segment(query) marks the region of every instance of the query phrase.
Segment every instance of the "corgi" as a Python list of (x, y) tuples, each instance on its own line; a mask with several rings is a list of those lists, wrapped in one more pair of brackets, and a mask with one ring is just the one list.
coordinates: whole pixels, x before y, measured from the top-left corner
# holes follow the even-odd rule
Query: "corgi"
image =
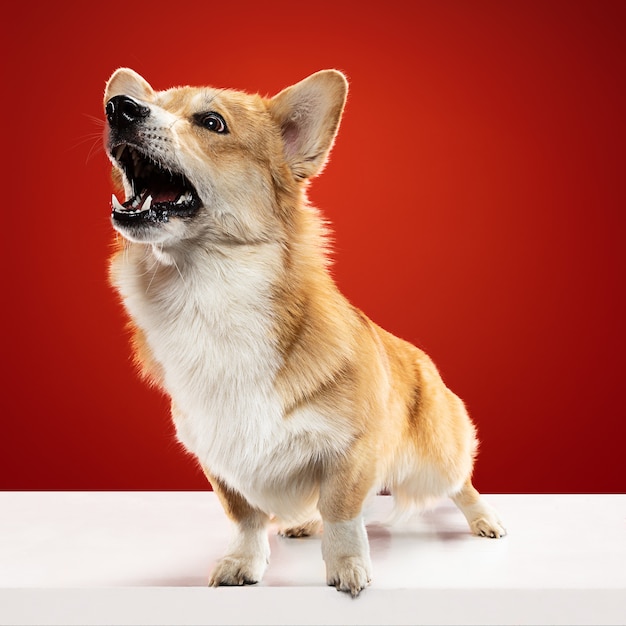
[(210, 575), (211, 586), (252, 584), (261, 580), (269, 560), (268, 524), (276, 519), (284, 536), (300, 536), (320, 531), (327, 584), (356, 596), (370, 583), (372, 567), (362, 509), (368, 496), (386, 488), (401, 506), (423, 505), (441, 497), (452, 497), (476, 535), (498, 538), (507, 533), (497, 515), (470, 482), (478, 438), (462, 401), (447, 388), (430, 358), (421, 350), (381, 329), (341, 294), (330, 273), (328, 235), (324, 220), (306, 198), (307, 183), (324, 168), (339, 127), (349, 86), (344, 75), (337, 70), (322, 70), (268, 98), (228, 89), (180, 87), (158, 92), (134, 70), (120, 67), (107, 81), (104, 98), (106, 120), (105, 145), (122, 198), (112, 197), (112, 225), (120, 236), (110, 264), (110, 279), (129, 315), (136, 360), (145, 378), (169, 395), (177, 439), (196, 457), (234, 527), (231, 544)]

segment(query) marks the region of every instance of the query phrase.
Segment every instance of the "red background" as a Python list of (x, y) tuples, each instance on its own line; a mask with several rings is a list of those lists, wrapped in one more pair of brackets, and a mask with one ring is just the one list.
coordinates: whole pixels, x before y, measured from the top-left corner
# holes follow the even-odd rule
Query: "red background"
[(430, 352), (450, 386), (465, 399), (480, 430), (482, 446), (476, 469), (476, 485), (486, 492), (626, 492), (624, 464), (624, 311), (626, 2), (425, 2), (345, 3), (323, 0), (312, 3), (274, 2), (191, 3), (149, 2), (78, 4), (20, 2), (3, 9), (2, 72), (3, 237), (1, 246), (3, 359), (0, 452), (0, 489), (204, 489), (206, 481), (174, 439), (166, 399), (139, 382), (131, 366), (122, 310), (105, 280), (112, 233), (109, 223), (110, 184), (107, 161), (101, 147), (102, 93), (106, 79), (118, 65), (132, 66), (160, 90), (178, 84), (209, 84), (271, 94), (323, 67), (342, 68), (352, 82), (348, 106), (330, 164), (311, 187), (311, 199), (335, 225), (337, 281), (349, 298), (381, 325)]

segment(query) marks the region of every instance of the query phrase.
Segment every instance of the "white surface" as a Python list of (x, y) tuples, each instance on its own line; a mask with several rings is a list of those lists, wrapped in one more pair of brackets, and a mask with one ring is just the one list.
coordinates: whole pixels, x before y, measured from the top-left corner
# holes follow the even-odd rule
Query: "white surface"
[(230, 528), (214, 494), (207, 492), (169, 492), (60, 493), (0, 492), (0, 624), (438, 624), (626, 624), (626, 495), (493, 495), (486, 498), (497, 508), (510, 534), (504, 540), (471, 537), (462, 514), (450, 503), (391, 528), (375, 522), (388, 516), (391, 498), (380, 496), (371, 504), (368, 527), (374, 572), (372, 585), (355, 600), (326, 586), (319, 537), (286, 540), (271, 533), (272, 559), (262, 583), (253, 587), (206, 589), (207, 573), (226, 548)]

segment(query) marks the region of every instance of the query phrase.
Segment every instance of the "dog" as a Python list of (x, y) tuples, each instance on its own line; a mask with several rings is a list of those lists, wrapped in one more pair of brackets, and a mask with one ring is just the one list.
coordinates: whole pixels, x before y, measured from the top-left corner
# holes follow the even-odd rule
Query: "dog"
[(507, 533), (497, 515), (472, 485), (471, 477), (477, 446), (476, 432), (462, 401), (446, 387), (431, 359), (421, 350), (381, 329), (341, 294), (330, 273), (328, 234), (324, 219), (306, 199), (307, 183), (324, 168), (339, 127), (349, 86), (344, 75), (336, 70), (320, 70), (270, 98), (227, 89), (181, 87), (158, 92), (134, 70), (120, 67), (107, 81), (104, 98), (106, 120), (105, 145), (123, 201), (112, 195), (112, 225), (120, 236), (110, 264), (110, 279), (129, 315), (136, 361), (147, 380), (168, 393), (177, 438), (197, 459), (235, 528), (230, 547), (209, 576), (211, 586), (252, 584), (260, 581), (269, 561), (268, 524), (276, 520), (285, 536), (301, 536), (322, 531), (321, 545), (328, 584), (356, 596), (371, 582), (371, 563), (362, 507), (368, 496), (386, 488), (401, 506), (420, 506), (442, 497), (452, 497), (476, 535), (498, 538)]

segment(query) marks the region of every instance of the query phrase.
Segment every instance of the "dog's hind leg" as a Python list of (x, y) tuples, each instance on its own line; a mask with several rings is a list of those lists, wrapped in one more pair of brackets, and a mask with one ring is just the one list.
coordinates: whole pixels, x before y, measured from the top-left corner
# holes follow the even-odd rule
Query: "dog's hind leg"
[(320, 533), (323, 526), (321, 519), (314, 519), (304, 523), (291, 526), (280, 527), (278, 531), (279, 535), (290, 538), (297, 538), (306, 537)]
[(270, 551), (267, 530), (270, 519), (268, 515), (250, 505), (242, 495), (230, 488), (221, 481), (212, 477), (208, 472), (204, 470), (227, 515), (235, 524), (235, 529), (227, 553), (216, 565), (209, 579), (209, 586), (238, 586), (246, 584), (255, 584), (261, 580), (269, 561)]
[(451, 497), (465, 516), (473, 533), (482, 537), (500, 538), (506, 535), (506, 531), (495, 510), (485, 502), (479, 493), (472, 484), (471, 479), (468, 479), (460, 491)]

